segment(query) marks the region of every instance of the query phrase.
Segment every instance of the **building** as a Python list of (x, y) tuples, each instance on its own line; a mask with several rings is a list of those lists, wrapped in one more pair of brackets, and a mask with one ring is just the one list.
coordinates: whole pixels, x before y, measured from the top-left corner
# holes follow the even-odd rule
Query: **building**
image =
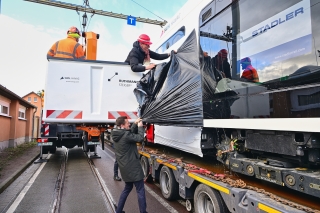
[(22, 97), (23, 99), (27, 101), (33, 105), (37, 107), (38, 110), (37, 111), (35, 114), (36, 117), (40, 118), (41, 114), (42, 105), (41, 98), (38, 94), (34, 92), (31, 92), (26, 95)]
[(14, 147), (25, 142), (28, 142), (32, 140), (33, 136), (32, 134), (35, 114), (37, 110), (37, 107), (28, 102), (5, 87), (0, 84), (0, 149), (2, 149), (10, 147)]
[(37, 138), (40, 137), (40, 130), (41, 126), (40, 122), (41, 114), (43, 103), (41, 97), (36, 93), (32, 91), (33, 92), (31, 92), (24, 96), (22, 98), (27, 101), (33, 105), (37, 107), (37, 110), (35, 114), (33, 126), (33, 138)]

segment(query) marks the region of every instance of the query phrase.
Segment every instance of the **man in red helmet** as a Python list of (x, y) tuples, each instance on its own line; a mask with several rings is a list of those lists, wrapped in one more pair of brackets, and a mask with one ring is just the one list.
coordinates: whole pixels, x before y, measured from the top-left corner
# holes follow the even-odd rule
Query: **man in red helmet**
[(255, 82), (259, 82), (259, 79), (258, 74), (256, 70), (251, 64), (251, 59), (248, 57), (244, 57), (246, 58), (241, 59), (240, 64), (241, 62), (242, 69), (244, 70), (241, 76), (241, 78), (245, 79), (249, 81)]
[(157, 60), (162, 60), (167, 59), (170, 55), (170, 53), (160, 54), (154, 52), (150, 50), (149, 51), (150, 46), (152, 43), (149, 36), (145, 34), (141, 34), (137, 40), (133, 43), (133, 47), (128, 56), (125, 62), (129, 63), (133, 72), (144, 72), (145, 70), (149, 70), (155, 67), (155, 64), (150, 64), (150, 58)]
[(221, 78), (227, 78), (231, 79), (231, 74), (230, 65), (228, 61), (228, 53), (226, 49), (221, 49), (217, 54), (212, 60), (212, 61), (214, 68), (214, 72), (217, 81), (221, 80)]
[(81, 35), (80, 36), (80, 31), (75, 27), (71, 27), (67, 32), (67, 38), (58, 41), (54, 44), (52, 45), (51, 49), (47, 52), (47, 57), (58, 57), (62, 58), (81, 59), (85, 59), (85, 57), (84, 52), (82, 47), (78, 42), (79, 39)]

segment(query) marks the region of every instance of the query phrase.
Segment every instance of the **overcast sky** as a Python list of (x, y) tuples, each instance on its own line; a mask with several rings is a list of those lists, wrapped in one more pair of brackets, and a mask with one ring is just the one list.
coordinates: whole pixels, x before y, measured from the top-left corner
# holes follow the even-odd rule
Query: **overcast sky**
[[(76, 11), (39, 4), (34, 3), (21, 0), (1, 0), (0, 29), (0, 84), (20, 96), (23, 96), (32, 91), (36, 92), (44, 88), (46, 66), (47, 66), (46, 54), (53, 43), (66, 37), (66, 32), (70, 26), (77, 26), (80, 30), (83, 12), (79, 16)], [(135, 26), (127, 25), (126, 20), (94, 15), (93, 17), (89, 14), (89, 23), (88, 30), (100, 34), (98, 42), (98, 52), (97, 59), (111, 61), (124, 61), (138, 36), (143, 33), (148, 34), (153, 42), (160, 38), (162, 27), (154, 25), (139, 23)], [(161, 20), (160, 17), (168, 21), (188, 0), (95, 0), (89, 0), (89, 3), (92, 8), (139, 17)], [(83, 5), (83, 0), (66, 0), (61, 2)], [(140, 6), (139, 4), (159, 16), (159, 18)]]

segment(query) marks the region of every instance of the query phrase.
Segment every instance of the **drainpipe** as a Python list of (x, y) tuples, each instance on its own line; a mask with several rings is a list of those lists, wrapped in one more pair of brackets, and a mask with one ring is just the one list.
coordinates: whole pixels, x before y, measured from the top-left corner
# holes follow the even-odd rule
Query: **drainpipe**
[(32, 127), (32, 139), (34, 139), (34, 127), (35, 113), (37, 112), (37, 108), (36, 106), (34, 113), (33, 114)]

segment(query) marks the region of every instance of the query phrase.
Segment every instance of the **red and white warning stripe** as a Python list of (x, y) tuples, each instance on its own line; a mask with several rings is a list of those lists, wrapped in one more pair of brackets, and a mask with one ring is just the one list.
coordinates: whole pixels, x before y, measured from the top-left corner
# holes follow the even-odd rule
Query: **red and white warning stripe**
[(45, 136), (49, 136), (49, 124), (45, 124), (44, 127), (45, 131), (44, 129), (44, 134)]
[(115, 119), (121, 116), (125, 116), (129, 119), (137, 119), (138, 117), (138, 112), (128, 111), (108, 111), (108, 119)]
[(46, 113), (46, 118), (63, 119), (82, 119), (82, 111), (76, 110), (47, 110)]

